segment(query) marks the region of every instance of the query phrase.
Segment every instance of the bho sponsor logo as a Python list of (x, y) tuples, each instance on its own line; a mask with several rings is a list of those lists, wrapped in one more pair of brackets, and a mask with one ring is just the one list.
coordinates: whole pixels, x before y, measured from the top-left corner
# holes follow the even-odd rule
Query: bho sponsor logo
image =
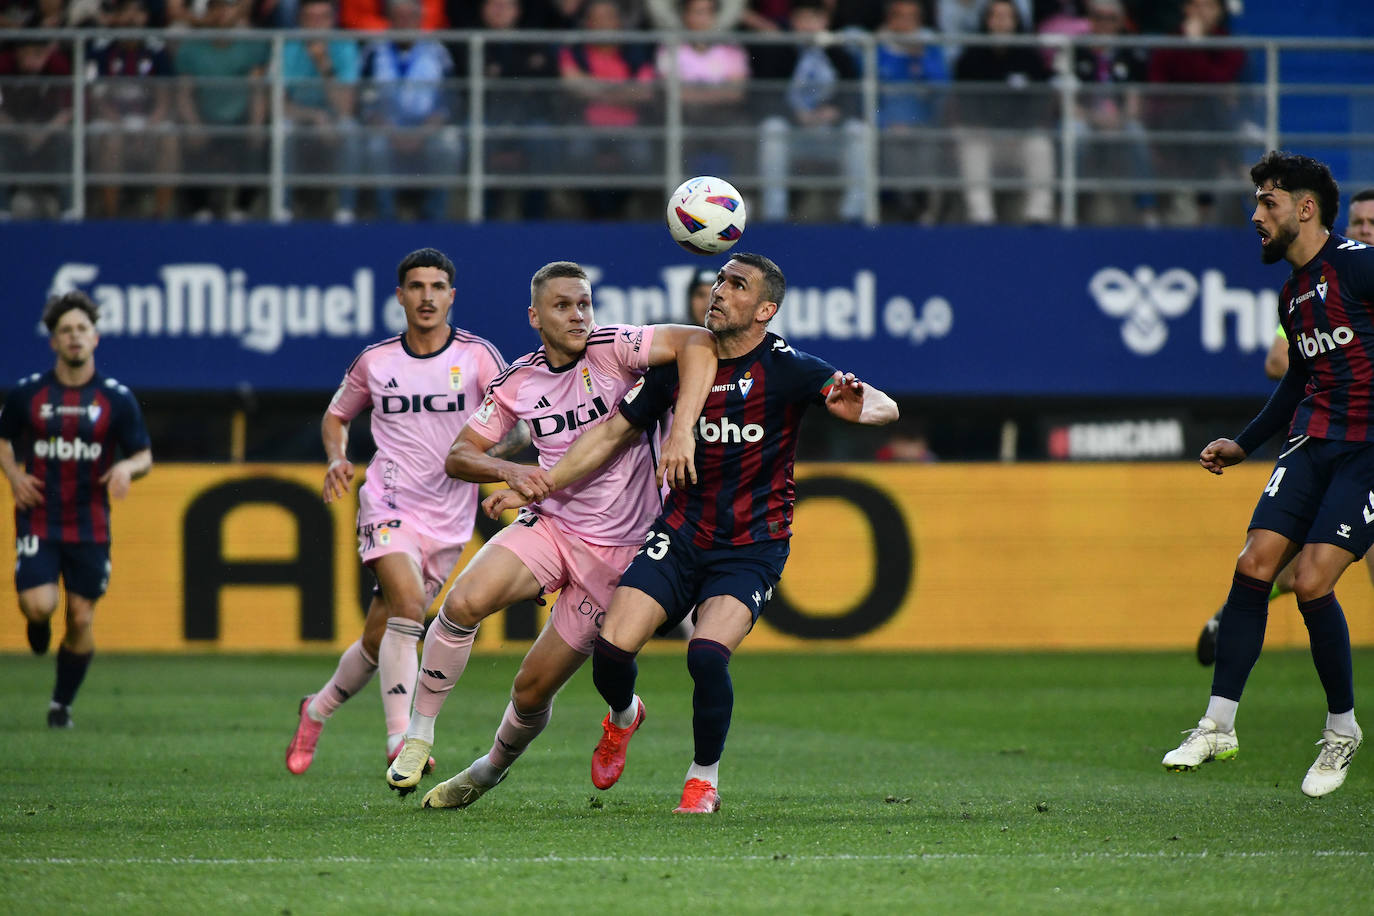
[(1310, 358), (1322, 353), (1331, 351), (1347, 345), (1353, 341), (1355, 336), (1353, 330), (1347, 326), (1340, 326), (1328, 333), (1318, 330), (1313, 331), (1312, 337), (1305, 333), (1299, 333), (1297, 340), (1298, 347), (1304, 355)]
[(698, 420), (697, 434), (700, 439), (709, 443), (737, 444), (743, 442), (756, 442), (763, 439), (764, 431), (762, 425), (750, 423), (742, 426), (734, 423), (727, 417), (722, 417), (719, 421), (713, 422), (703, 417)]
[(100, 443), (89, 443), (79, 437), (72, 440), (61, 437), (51, 437), (45, 440), (36, 440), (33, 446), (34, 457), (46, 459), (51, 458), (61, 461), (97, 460), (103, 451)]

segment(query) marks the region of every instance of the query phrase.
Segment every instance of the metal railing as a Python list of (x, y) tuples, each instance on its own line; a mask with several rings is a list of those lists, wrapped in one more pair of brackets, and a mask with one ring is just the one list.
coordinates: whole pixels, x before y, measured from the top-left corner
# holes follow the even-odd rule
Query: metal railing
[[(542, 47), (552, 56), (561, 48), (614, 43), (646, 61), (690, 38), (685, 33), (491, 32), (385, 33), (278, 31), (58, 30), (25, 34), (58, 42), (71, 59), (72, 76), (0, 76), (0, 210), (7, 208), (11, 191), (55, 187), (67, 218), (85, 218), (89, 190), (135, 188), (194, 189), (257, 189), (271, 218), (290, 219), (301, 189), (331, 189), (349, 211), (358, 190), (371, 194), (377, 214), (390, 217), (394, 190), (422, 192), (424, 216), (477, 222), (489, 217), (493, 194), (582, 196), (591, 213), (616, 192), (643, 192), (658, 200), (689, 174), (722, 173), (750, 196), (752, 220), (934, 221), (1006, 219), (1074, 225), (1087, 216), (1098, 222), (1137, 222), (1165, 209), (1160, 199), (1248, 198), (1247, 165), (1265, 149), (1290, 146), (1330, 159), (1344, 185), (1374, 185), (1374, 85), (1359, 80), (1316, 83), (1285, 79), (1285, 54), (1340, 54), (1374, 72), (1374, 41), (1311, 39), (1013, 38), (1000, 44), (1036, 46), (1054, 68), (1051, 80), (1023, 85), (958, 81), (894, 83), (879, 78), (878, 55), (894, 36), (843, 33), (825, 39), (852, 57), (862, 77), (839, 84), (828, 102), (839, 112), (828, 125), (805, 126), (789, 111), (787, 78), (751, 78), (737, 100), (698, 105), (672, 65), (639, 82), (573, 84), (556, 74), (507, 80), (488, 76), (482, 63), (490, 46)], [(467, 61), (464, 69), (432, 84), (367, 78), (349, 84), (289, 77), (283, 63), (292, 42), (353, 41), (365, 53), (373, 41), (435, 41)], [(1082, 83), (1071, 65), (1078, 48), (1244, 52), (1248, 63), (1243, 79), (1226, 83)], [(262, 67), (252, 76), (99, 76), (95, 71), (96, 42), (127, 40), (163, 42), (174, 61), (188, 44), (212, 40), (257, 45)], [(718, 34), (708, 41), (763, 47), (798, 43), (799, 36)], [(1092, 216), (1096, 205), (1115, 197), (1117, 218)], [(798, 207), (798, 193), (820, 192), (810, 209)], [(1025, 210), (1009, 207), (1008, 194), (1024, 198)], [(522, 199), (520, 216), (539, 208)]]

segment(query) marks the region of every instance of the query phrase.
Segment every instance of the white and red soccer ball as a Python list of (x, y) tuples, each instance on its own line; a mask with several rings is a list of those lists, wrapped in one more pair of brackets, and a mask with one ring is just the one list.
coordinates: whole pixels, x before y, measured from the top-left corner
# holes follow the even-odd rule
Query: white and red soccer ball
[(666, 211), (667, 226), (673, 239), (686, 250), (701, 255), (714, 255), (727, 251), (739, 240), (746, 225), (746, 209), (743, 197), (729, 182), (713, 176), (699, 176), (686, 181), (675, 190), (669, 199)]

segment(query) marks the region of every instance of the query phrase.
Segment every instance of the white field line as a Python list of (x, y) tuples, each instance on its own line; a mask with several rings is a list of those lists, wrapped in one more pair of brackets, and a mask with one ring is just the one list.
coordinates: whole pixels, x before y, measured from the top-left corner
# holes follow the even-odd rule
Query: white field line
[(463, 856), (431, 858), (344, 856), (300, 858), (260, 857), (256, 858), (168, 857), (0, 857), (0, 865), (25, 866), (45, 865), (64, 866), (311, 866), (335, 864), (392, 865), (403, 859), (407, 865), (432, 865), (645, 864), (714, 864), (776, 861), (795, 864), (860, 863), (907, 863), (957, 861), (1079, 861), (1194, 860), (1210, 858), (1265, 859), (1283, 860), (1313, 858), (1370, 858), (1374, 853), (1362, 850), (1264, 851), (1223, 851), (1215, 853), (1203, 850), (1195, 852), (1081, 852), (1017, 854), (1011, 853), (919, 853), (875, 855), (829, 854), (794, 854), (788, 853), (749, 855), (671, 856), (562, 856), (554, 854), (543, 856)]

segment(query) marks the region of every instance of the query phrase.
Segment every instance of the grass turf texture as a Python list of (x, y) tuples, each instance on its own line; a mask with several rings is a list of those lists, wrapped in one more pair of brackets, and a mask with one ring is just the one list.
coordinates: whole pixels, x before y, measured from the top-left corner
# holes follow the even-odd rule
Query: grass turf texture
[[(327, 724), (311, 771), (292, 777), (282, 763), (300, 694), (326, 680), (334, 661), (325, 657), (98, 656), (74, 712), (75, 730), (50, 732), (44, 724), (52, 658), (6, 657), (0, 666), (6, 758), (0, 810), (0, 884), (8, 913), (175, 912), (868, 913), (922, 911), (1123, 912), (1206, 909), (1218, 912), (1360, 911), (1374, 892), (1374, 747), (1356, 757), (1347, 786), (1323, 800), (1306, 799), (1298, 789), (1321, 729), (1324, 700), (1306, 653), (1267, 653), (1253, 675), (1239, 722), (1241, 757), (1188, 774), (1166, 774), (1158, 760), (1202, 710), (1211, 676), (1189, 654), (863, 655), (749, 655), (733, 662), (736, 704), (718, 816), (673, 816), (690, 754), (690, 680), (676, 654), (648, 655), (639, 663), (649, 719), (632, 743), (625, 777), (607, 793), (592, 789), (587, 770), (603, 708), (584, 672), (560, 696), (551, 725), (501, 785), (467, 810), (421, 811), (422, 793), (487, 750), (518, 660), (512, 656), (476, 656), (441, 717), (435, 751), (440, 770), (404, 801), (386, 788), (380, 706), (375, 681)], [(1356, 654), (1356, 684), (1374, 681), (1374, 651)]]

